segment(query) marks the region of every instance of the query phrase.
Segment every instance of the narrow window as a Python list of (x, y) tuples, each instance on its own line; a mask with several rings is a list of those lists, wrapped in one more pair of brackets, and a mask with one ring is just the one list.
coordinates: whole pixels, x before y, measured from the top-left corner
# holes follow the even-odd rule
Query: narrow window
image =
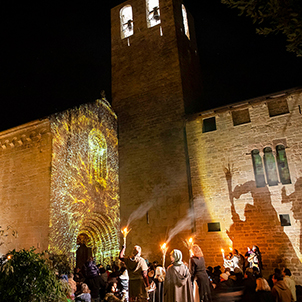
[(203, 127), (202, 131), (203, 133), (213, 131), (217, 130), (216, 129), (216, 122), (215, 117), (211, 117), (211, 118), (204, 119), (203, 122)]
[(263, 151), (264, 151), (264, 158), (263, 156), (265, 168), (267, 179), (268, 184), (271, 186), (277, 185), (278, 184), (278, 180), (276, 168), (275, 159), (271, 148), (270, 147), (266, 147)]
[(183, 23), (185, 35), (189, 38), (187, 39), (190, 39), (189, 27), (188, 22), (187, 12), (185, 7), (182, 3), (182, 11)]
[(288, 166), (286, 154), (284, 145), (278, 145), (276, 148), (276, 153), (278, 168), (281, 184), (289, 184), (291, 183), (290, 174)]
[(133, 18), (132, 7), (129, 5), (125, 5), (120, 11), (120, 15), (121, 33), (121, 38), (123, 39), (133, 35)]
[(263, 168), (262, 159), (259, 153), (259, 150), (255, 149), (251, 152), (253, 165), (255, 178), (257, 188), (258, 187), (263, 187), (266, 185), (265, 181), (264, 172)]
[(160, 17), (159, 0), (146, 0), (146, 9), (147, 25), (149, 28), (161, 23)]

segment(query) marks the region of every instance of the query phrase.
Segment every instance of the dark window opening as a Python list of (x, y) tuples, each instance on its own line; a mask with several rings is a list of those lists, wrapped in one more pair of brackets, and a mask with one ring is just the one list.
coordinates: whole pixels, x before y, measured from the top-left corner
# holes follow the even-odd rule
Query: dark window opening
[(244, 109), (242, 110), (232, 111), (233, 126), (234, 125), (235, 126), (248, 123), (250, 122), (250, 118), (249, 111), (248, 109)]
[(216, 129), (216, 121), (215, 117), (211, 117), (211, 118), (204, 119), (203, 122), (203, 126), (202, 131), (203, 133), (213, 131), (217, 130)]
[(272, 117), (284, 114), (289, 113), (288, 104), (286, 99), (280, 99), (278, 100), (272, 100), (268, 102), (267, 103), (268, 108), (270, 117)]
[(280, 219), (281, 226), (291, 226), (290, 218), (289, 214), (281, 214), (279, 215)]
[(217, 232), (221, 231), (220, 226), (220, 222), (215, 222), (213, 223), (208, 223), (208, 232)]

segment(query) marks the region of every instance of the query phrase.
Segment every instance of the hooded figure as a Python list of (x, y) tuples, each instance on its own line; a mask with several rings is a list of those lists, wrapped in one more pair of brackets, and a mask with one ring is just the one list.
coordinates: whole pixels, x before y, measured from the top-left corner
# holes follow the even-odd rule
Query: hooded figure
[(286, 285), (281, 274), (277, 273), (275, 273), (272, 278), (274, 285), (272, 289), (272, 293), (275, 298), (276, 298), (276, 302), (293, 302), (294, 300), (292, 294), (290, 290)]
[(164, 285), (165, 298), (164, 299), (165, 302), (193, 302), (193, 292), (192, 287), (191, 276), (188, 268), (182, 261), (182, 255), (181, 251), (177, 250), (173, 250), (170, 255), (171, 261), (172, 263), (167, 269), (166, 277)]

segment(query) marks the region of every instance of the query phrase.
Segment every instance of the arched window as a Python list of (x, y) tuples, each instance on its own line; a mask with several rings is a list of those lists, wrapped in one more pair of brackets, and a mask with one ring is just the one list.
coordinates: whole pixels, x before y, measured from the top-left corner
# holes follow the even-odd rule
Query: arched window
[(263, 168), (262, 159), (259, 153), (259, 150), (255, 149), (251, 152), (255, 178), (257, 187), (263, 187), (266, 185), (265, 181), (264, 172)]
[(281, 184), (289, 184), (291, 183), (290, 174), (288, 166), (286, 154), (284, 145), (277, 145), (276, 148), (276, 153), (278, 168)]
[(185, 7), (182, 3), (182, 11), (183, 23), (185, 34), (188, 38), (189, 40), (190, 38), (189, 28), (188, 21), (187, 12)]
[(159, 0), (146, 0), (146, 9), (147, 25), (148, 27), (152, 27), (156, 25), (161, 23), (160, 14), (159, 4)]
[(88, 161), (89, 159), (89, 171), (91, 180), (95, 180), (105, 186), (106, 186), (107, 170), (107, 145), (106, 140), (103, 134), (98, 130), (92, 129), (89, 134), (88, 140), (89, 148)]
[(264, 156), (263, 156), (265, 168), (267, 179), (268, 184), (271, 186), (277, 185), (278, 183), (278, 178), (276, 169), (276, 165), (274, 156), (271, 148), (270, 147), (266, 147), (263, 151), (264, 152)]
[(120, 11), (120, 16), (121, 34), (121, 38), (123, 39), (133, 35), (134, 30), (133, 29), (133, 16), (132, 7), (129, 5), (125, 5)]

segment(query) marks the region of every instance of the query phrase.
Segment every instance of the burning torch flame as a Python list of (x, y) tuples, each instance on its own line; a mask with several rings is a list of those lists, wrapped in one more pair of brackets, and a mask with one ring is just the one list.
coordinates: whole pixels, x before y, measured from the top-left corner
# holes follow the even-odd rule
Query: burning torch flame
[(168, 249), (167, 245), (166, 244), (165, 242), (160, 248), (161, 248), (163, 255), (163, 267), (165, 267), (165, 259), (166, 253)]
[(165, 254), (166, 253), (168, 248), (165, 242), (161, 247), (162, 252)]
[(121, 229), (122, 235), (123, 233), (124, 238), (126, 238), (128, 234), (131, 230), (131, 229), (128, 230), (126, 226), (122, 231)]

